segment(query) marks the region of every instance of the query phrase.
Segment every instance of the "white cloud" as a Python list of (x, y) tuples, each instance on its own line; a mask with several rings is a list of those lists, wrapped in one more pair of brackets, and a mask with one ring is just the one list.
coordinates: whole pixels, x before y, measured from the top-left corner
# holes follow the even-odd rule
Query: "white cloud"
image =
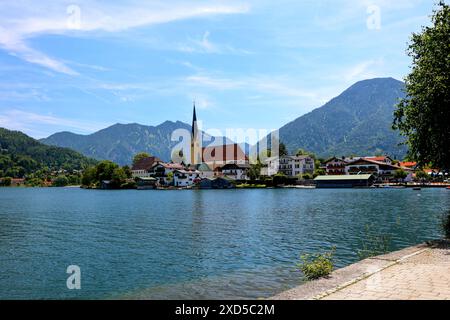
[(300, 85), (296, 85), (296, 81), (287, 77), (265, 76), (255, 75), (257, 76), (230, 78), (222, 78), (209, 75), (199, 74), (201, 75), (196, 75), (187, 77), (186, 80), (187, 85), (211, 88), (221, 90), (244, 89), (274, 95), (302, 98), (317, 98), (317, 94), (310, 90), (303, 90)]
[[(50, 132), (54, 132), (52, 129), (60, 130), (62, 128), (67, 128), (74, 129), (78, 132), (83, 133), (88, 133), (99, 130), (107, 126), (107, 123), (100, 123), (85, 121), (80, 121), (49, 115), (38, 114), (33, 112), (29, 112), (18, 109), (12, 109), (0, 113), (0, 127), (4, 127), (9, 129), (22, 131), (31, 135), (34, 137), (41, 138)], [(42, 131), (43, 125), (45, 125), (46, 131)]]
[(178, 46), (178, 50), (183, 52), (190, 53), (199, 53), (218, 54), (222, 54), (226, 53), (231, 54), (250, 54), (251, 52), (247, 50), (238, 49), (230, 45), (226, 44), (225, 45), (221, 44), (213, 43), (210, 39), (211, 35), (209, 31), (205, 31), (201, 39), (188, 39), (188, 44), (182, 44)]
[(359, 63), (351, 67), (343, 72), (343, 79), (348, 82), (353, 82), (370, 78), (374, 78), (381, 75), (380, 71), (383, 67), (384, 63), (383, 59), (379, 59), (377, 60), (370, 60)]
[[(70, 1), (52, 1), (48, 0), (38, 1), (25, 0), (10, 2), (4, 1), (0, 2), (0, 47), (9, 53), (31, 63), (39, 65), (61, 73), (77, 76), (77, 72), (58, 59), (51, 57), (30, 47), (27, 40), (42, 34), (58, 34), (96, 32), (116, 32), (138, 27), (175, 21), (185, 19), (215, 15), (244, 13), (249, 10), (249, 6), (239, 2), (211, 1), (207, 3), (198, 1), (134, 1), (123, 1), (119, 4), (108, 2), (80, 0), (75, 7)], [(207, 38), (203, 45), (208, 45)]]

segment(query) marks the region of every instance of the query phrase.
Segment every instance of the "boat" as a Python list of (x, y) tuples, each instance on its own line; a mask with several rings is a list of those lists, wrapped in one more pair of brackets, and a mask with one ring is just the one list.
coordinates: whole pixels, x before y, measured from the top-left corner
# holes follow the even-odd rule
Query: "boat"
[(421, 187), (414, 187), (413, 190), (416, 191), (421, 191)]
[(449, 186), (445, 189), (450, 190), (450, 186)]

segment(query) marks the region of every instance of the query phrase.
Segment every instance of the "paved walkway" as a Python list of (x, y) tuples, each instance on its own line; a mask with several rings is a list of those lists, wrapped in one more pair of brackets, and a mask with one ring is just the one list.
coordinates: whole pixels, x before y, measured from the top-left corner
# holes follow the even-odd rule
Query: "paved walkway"
[(274, 299), (301, 299), (350, 300), (450, 300), (450, 243), (439, 242), (429, 245), (420, 245), (386, 255), (367, 259), (351, 266), (335, 271), (329, 278), (311, 282), (276, 296)]

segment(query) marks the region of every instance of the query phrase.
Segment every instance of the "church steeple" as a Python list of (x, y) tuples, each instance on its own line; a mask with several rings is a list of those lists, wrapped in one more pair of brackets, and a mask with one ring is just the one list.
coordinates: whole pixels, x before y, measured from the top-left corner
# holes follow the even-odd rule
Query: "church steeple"
[(195, 137), (196, 134), (198, 129), (197, 124), (196, 108), (195, 103), (195, 99), (193, 102), (193, 112), (192, 129), (192, 137)]
[(201, 163), (201, 142), (199, 138), (198, 126), (197, 121), (196, 111), (195, 100), (193, 103), (193, 118), (192, 122), (191, 141), (191, 156), (190, 163), (191, 165), (195, 165)]

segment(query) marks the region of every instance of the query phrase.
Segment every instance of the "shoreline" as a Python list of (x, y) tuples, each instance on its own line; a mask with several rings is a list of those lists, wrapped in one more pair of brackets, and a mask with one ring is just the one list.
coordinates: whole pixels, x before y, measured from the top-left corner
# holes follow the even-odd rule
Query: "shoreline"
[(398, 300), (450, 299), (450, 273), (448, 269), (450, 250), (450, 240), (435, 240), (382, 255), (368, 258), (340, 269), (335, 270), (327, 277), (305, 283), (271, 297), (267, 300), (340, 300), (347, 299), (370, 300), (385, 300), (389, 299)]

